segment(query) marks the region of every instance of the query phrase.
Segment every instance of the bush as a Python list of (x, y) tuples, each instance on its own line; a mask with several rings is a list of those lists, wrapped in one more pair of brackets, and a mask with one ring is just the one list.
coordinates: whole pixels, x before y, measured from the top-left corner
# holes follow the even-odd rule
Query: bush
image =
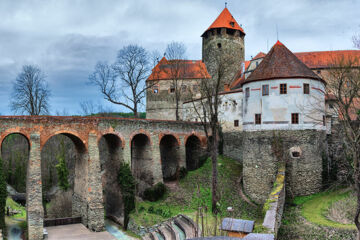
[(148, 188), (144, 191), (144, 199), (150, 201), (156, 201), (162, 198), (166, 192), (166, 186), (162, 183), (158, 182), (160, 183), (158, 183), (152, 187)]
[(135, 180), (133, 176), (132, 175), (131, 170), (129, 164), (125, 163), (122, 163), (120, 167), (118, 177), (118, 181), (120, 185), (122, 193), (122, 197), (124, 204), (124, 227), (126, 231), (129, 220), (129, 215), (134, 208), (135, 210)]

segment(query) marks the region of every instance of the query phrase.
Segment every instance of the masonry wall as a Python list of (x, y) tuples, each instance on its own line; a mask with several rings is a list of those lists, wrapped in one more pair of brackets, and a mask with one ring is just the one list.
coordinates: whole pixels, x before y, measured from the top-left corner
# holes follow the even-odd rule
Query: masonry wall
[[(325, 131), (307, 130), (296, 130), (292, 131), (270, 131), (244, 132), (243, 149), (243, 164), (244, 188), (249, 197), (258, 203), (264, 203), (273, 185), (277, 171), (278, 164), (272, 153), (272, 142), (275, 134), (279, 134), (283, 142), (286, 165), (286, 191), (288, 195), (293, 196), (309, 195), (320, 191), (322, 187), (322, 155), (325, 150), (326, 153), (326, 135)], [(299, 157), (293, 157), (293, 152), (299, 152)]]
[(244, 132), (224, 132), (223, 135), (224, 144), (223, 145), (223, 154), (226, 156), (236, 160), (242, 163), (243, 161), (243, 155), (244, 147), (243, 142)]

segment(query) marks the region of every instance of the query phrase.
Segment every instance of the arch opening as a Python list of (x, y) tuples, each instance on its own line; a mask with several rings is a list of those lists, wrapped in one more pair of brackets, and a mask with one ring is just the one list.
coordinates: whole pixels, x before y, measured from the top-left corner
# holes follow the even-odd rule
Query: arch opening
[(148, 136), (144, 134), (137, 134), (132, 138), (131, 143), (131, 167), (133, 175), (136, 180), (136, 193), (141, 196), (145, 190), (150, 187), (154, 184), (154, 179), (153, 174), (151, 170), (153, 165), (150, 140)]
[(7, 184), (11, 186), (12, 190), (10, 194), (9, 194), (12, 199), (20, 204), (25, 205), (26, 201), (26, 190), (27, 168), (29, 160), (30, 150), (30, 143), (27, 137), (20, 133), (11, 133), (5, 137), (1, 143), (1, 156), (3, 160), (4, 167), (4, 171)]
[(166, 135), (161, 139), (160, 144), (160, 150), (162, 169), (163, 178), (164, 182), (167, 181), (175, 180), (177, 177), (179, 170), (179, 144), (176, 138), (172, 135)]
[[(87, 184), (88, 180), (87, 173), (88, 158), (89, 158), (86, 147), (81, 139), (74, 135), (69, 133), (59, 133), (49, 138), (44, 145), (41, 151), (41, 163), (42, 181), (44, 205), (44, 218), (46, 219), (53, 218), (76, 217), (81, 216), (85, 226), (87, 222), (87, 206), (86, 202), (87, 192)], [(60, 168), (67, 173), (67, 177), (61, 179), (57, 168)], [(60, 167), (60, 162), (65, 164)]]
[(186, 146), (186, 161), (187, 171), (188, 169), (190, 171), (195, 170), (200, 167), (201, 162), (200, 159), (202, 156), (202, 152), (200, 139), (197, 136), (193, 135), (192, 135), (187, 139), (186, 143), (185, 148)]
[(102, 182), (103, 190), (104, 204), (106, 216), (111, 219), (120, 224), (124, 224), (121, 220), (124, 216), (124, 207), (122, 198), (121, 187), (118, 180), (118, 176), (121, 164), (123, 163), (123, 154), (122, 141), (117, 135), (113, 134), (105, 134), (100, 138), (99, 145), (99, 149), (101, 169)]

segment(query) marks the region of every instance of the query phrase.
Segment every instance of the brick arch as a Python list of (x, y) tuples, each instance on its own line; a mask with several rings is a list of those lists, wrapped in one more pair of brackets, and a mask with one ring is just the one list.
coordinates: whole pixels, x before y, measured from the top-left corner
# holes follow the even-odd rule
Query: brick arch
[(197, 132), (193, 131), (191, 134), (187, 135), (184, 139), (184, 144), (185, 146), (187, 142), (189, 137), (194, 136), (196, 136), (200, 141), (202, 147), (205, 147), (207, 143), (207, 141), (206, 137)]
[(179, 146), (181, 145), (180, 136), (179, 138), (178, 134), (172, 133), (167, 133), (161, 132), (159, 135), (159, 146), (160, 144), (160, 143), (163, 138), (163, 137), (168, 136), (173, 136), (176, 140)]
[(121, 133), (116, 132), (109, 130), (107, 131), (105, 131), (98, 134), (97, 140), (98, 146), (99, 144), (99, 143), (102, 137), (104, 137), (106, 135), (111, 134), (116, 136), (120, 139), (121, 143), (121, 148), (124, 148), (125, 146), (125, 139)]
[[(76, 132), (67, 130), (59, 130), (46, 135), (41, 134), (41, 138), (40, 143), (41, 141), (40, 149), (42, 150), (43, 147), (50, 138), (57, 135), (62, 134), (72, 135), (79, 139), (82, 143), (86, 151), (87, 151), (88, 146), (88, 142), (81, 135)], [(74, 144), (76, 145), (75, 141)], [(73, 140), (72, 138), (71, 140)]]
[(151, 138), (151, 134), (146, 130), (142, 129), (139, 129), (139, 130), (132, 133), (131, 133), (129, 138), (130, 140), (129, 145), (130, 143), (130, 147), (132, 142), (132, 141), (135, 136), (139, 134), (143, 134), (147, 136), (149, 140), (150, 145), (154, 144), (153, 143)]
[(29, 147), (31, 147), (30, 137), (30, 133), (22, 130), (23, 129), (15, 128), (10, 128), (12, 129), (8, 129), (1, 134), (0, 139), (0, 151), (1, 153), (2, 144), (6, 137), (12, 134), (19, 134), (25, 137), (28, 142)]

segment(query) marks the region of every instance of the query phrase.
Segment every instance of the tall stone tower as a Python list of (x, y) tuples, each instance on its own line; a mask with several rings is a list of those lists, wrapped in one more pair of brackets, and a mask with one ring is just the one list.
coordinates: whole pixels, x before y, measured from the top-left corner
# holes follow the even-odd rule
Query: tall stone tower
[(202, 60), (206, 65), (208, 71), (213, 78), (216, 75), (218, 71), (219, 62), (225, 59), (233, 58), (231, 61), (225, 60), (225, 61), (234, 63), (228, 67), (224, 83), (225, 84), (229, 84), (237, 73), (241, 70), (242, 64), (244, 62), (245, 48), (244, 42), (245, 32), (239, 25), (226, 7), (225, 7), (219, 16), (201, 36), (203, 40), (202, 45)]

